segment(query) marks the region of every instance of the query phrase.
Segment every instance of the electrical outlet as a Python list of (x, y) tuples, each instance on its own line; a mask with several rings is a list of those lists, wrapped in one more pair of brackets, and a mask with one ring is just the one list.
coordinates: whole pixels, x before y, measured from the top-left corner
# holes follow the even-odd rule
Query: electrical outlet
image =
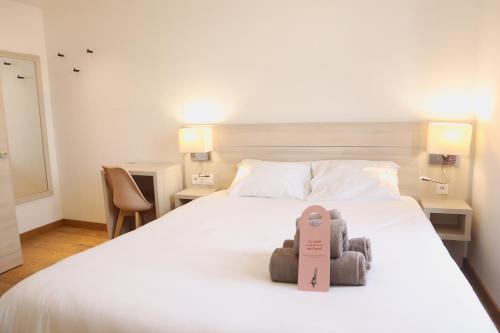
[(192, 185), (208, 185), (206, 186), (214, 185), (214, 178), (213, 174), (203, 174), (201, 175), (197, 174), (193, 174), (192, 177)]
[(446, 195), (449, 193), (449, 184), (436, 184), (436, 192), (437, 194)]

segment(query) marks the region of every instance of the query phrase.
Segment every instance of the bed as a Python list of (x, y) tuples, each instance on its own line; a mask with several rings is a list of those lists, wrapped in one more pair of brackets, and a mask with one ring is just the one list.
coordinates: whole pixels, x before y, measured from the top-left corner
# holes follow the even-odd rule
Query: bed
[[(22, 281), (0, 298), (0, 332), (16, 332), (44, 333), (69, 332), (75, 333), (92, 332), (306, 332), (497, 332), (470, 286), (444, 247), (431, 225), (413, 198), (404, 196), (399, 200), (356, 202), (310, 202), (302, 200), (231, 197), (224, 190), (185, 205), (135, 231), (64, 260)], [(365, 236), (372, 238), (374, 256), (366, 287), (332, 287), (329, 293), (314, 293), (298, 291), (296, 285), (270, 282), (268, 264), (273, 249), (280, 246), (283, 240), (293, 236), (295, 225), (294, 219), (309, 205), (315, 203), (340, 210), (348, 225), (350, 237)]]
[[(0, 298), (0, 332), (5, 333), (170, 332), (350, 332), (497, 332), (471, 288), (414, 199), (428, 195), (428, 189), (419, 185), (418, 176), (424, 174), (431, 176), (440, 170), (428, 166), (425, 150), (425, 124), (412, 123), (352, 123), (221, 125), (214, 132), (214, 149), (211, 162), (205, 164), (204, 170), (214, 174), (217, 188), (228, 188), (236, 173), (236, 164), (247, 158), (284, 161), (342, 160), (391, 160), (399, 165), (399, 189), (403, 196), (397, 200), (314, 201), (230, 196), (224, 190), (181, 207), (137, 230), (67, 259), (24, 280)], [(348, 223), (349, 237), (364, 236), (371, 238), (374, 256), (365, 287), (332, 287), (329, 293), (298, 292), (296, 284), (272, 283), (268, 269), (269, 260), (274, 249), (281, 246), (284, 239), (293, 237), (296, 217), (310, 204), (319, 204), (328, 209), (337, 208)], [(457, 184), (467, 184), (470, 162), (465, 156), (451, 176), (463, 180)], [(199, 173), (199, 164), (186, 157), (184, 165), (187, 185), (191, 174)], [(456, 186), (455, 197), (464, 197), (469, 190), (466, 186)]]

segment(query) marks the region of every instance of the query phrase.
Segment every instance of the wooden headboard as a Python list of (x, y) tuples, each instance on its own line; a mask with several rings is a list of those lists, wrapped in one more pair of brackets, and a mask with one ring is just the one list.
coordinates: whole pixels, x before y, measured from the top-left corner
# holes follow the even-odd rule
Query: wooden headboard
[[(215, 187), (220, 189), (227, 188), (236, 174), (238, 162), (245, 158), (250, 158), (274, 161), (301, 161), (335, 159), (349, 159), (390, 160), (400, 164), (399, 177), (401, 194), (418, 197), (419, 157), (423, 149), (422, 140), (423, 126), (418, 122), (405, 122), (403, 123), (304, 123), (282, 124), (232, 124), (218, 125), (214, 127), (214, 150), (212, 154), (212, 160), (203, 164), (203, 172), (215, 174)], [(199, 172), (201, 163), (193, 161), (186, 155), (185, 164), (185, 177), (186, 184), (191, 184), (190, 176)]]

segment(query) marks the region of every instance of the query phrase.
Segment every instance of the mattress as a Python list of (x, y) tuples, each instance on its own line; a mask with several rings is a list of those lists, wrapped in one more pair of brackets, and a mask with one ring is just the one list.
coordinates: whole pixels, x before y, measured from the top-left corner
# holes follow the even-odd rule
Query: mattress
[(369, 202), (319, 202), (327, 209), (338, 208), (347, 222), (350, 237), (364, 236), (371, 237), (374, 257), (365, 287), (332, 287), (328, 293), (302, 292), (293, 284), (275, 283), (270, 280), (268, 266), (271, 253), (284, 239), (293, 237), (295, 219), (311, 202), (297, 200), (230, 197), (223, 191), (194, 201), (135, 231), (68, 258), (25, 279), (0, 298), (0, 331), (37, 333), (80, 332), (277, 332), (497, 332), (470, 286), (450, 256), (416, 202), (407, 196), (400, 200)]

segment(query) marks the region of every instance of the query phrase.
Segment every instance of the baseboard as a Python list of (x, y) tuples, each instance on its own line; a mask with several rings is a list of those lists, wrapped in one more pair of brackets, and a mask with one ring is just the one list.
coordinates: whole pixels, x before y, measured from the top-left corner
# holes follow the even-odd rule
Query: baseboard
[(25, 232), (20, 234), (21, 241), (28, 239), (58, 227), (65, 226), (70, 226), (74, 227), (107, 231), (107, 224), (84, 221), (66, 219), (62, 219), (42, 226)]
[(61, 221), (63, 225), (82, 228), (99, 230), (103, 230), (106, 231), (107, 229), (107, 225), (103, 223), (90, 222), (86, 221), (74, 220), (66, 219), (62, 219)]
[(466, 257), (463, 262), (463, 270), (468, 276), (469, 281), (482, 301), (483, 304), (495, 323), (497, 327), (500, 327), (500, 308), (495, 302), (491, 294), (481, 281), (477, 273), (467, 259)]
[(62, 220), (58, 220), (58, 221), (53, 222), (34, 229), (21, 233), (20, 236), (21, 241), (28, 239), (48, 231), (54, 229), (63, 225)]

